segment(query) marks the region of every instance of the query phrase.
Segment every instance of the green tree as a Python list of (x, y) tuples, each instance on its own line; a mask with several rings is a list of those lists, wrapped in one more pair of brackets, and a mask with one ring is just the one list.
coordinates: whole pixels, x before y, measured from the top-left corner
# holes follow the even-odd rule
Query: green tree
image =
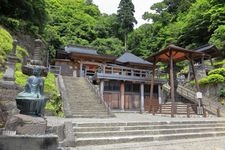
[(101, 55), (102, 54), (107, 54), (117, 56), (118, 56), (123, 52), (121, 51), (124, 47), (123, 46), (122, 40), (121, 42), (118, 38), (97, 38), (96, 40), (91, 43), (91, 46), (95, 47)]
[(97, 34), (94, 28), (95, 28), (96, 24), (98, 20), (101, 15), (99, 10), (97, 6), (91, 3), (88, 3), (91, 1), (81, 0), (46, 0), (47, 6), (47, 11), (49, 12), (49, 16), (50, 20), (48, 24), (45, 28), (45, 32), (43, 36), (48, 44), (49, 42), (49, 50), (52, 57), (54, 57), (55, 51), (57, 49), (66, 45), (70, 44), (74, 44), (87, 46), (97, 38)]
[(215, 44), (217, 48), (220, 49), (220, 50), (224, 57), (225, 55), (225, 41), (224, 43), (225, 39), (225, 25), (222, 25), (218, 27), (212, 35), (210, 39), (210, 43), (214, 44), (214, 46)]
[(119, 4), (118, 10), (117, 13), (118, 21), (120, 24), (120, 31), (121, 35), (125, 38), (120, 38), (123, 39), (124, 39), (125, 47), (126, 50), (127, 48), (127, 34), (133, 30), (134, 24), (135, 23), (137, 23), (136, 18), (135, 20), (134, 13), (135, 11), (134, 6), (131, 0), (121, 0)]
[[(17, 19), (21, 26), (26, 26), (23, 28), (30, 30), (34, 29), (35, 28), (31, 26), (37, 26), (38, 28), (38, 32), (43, 31), (45, 25), (48, 19), (48, 16), (46, 10), (46, 5), (45, 0), (34, 0), (36, 1), (30, 0), (0, 0), (0, 17), (4, 19), (1, 19), (1, 23), (7, 26), (12, 20), (12, 18), (15, 19)], [(26, 22), (21, 22), (21, 20), (25, 21)], [(6, 17), (8, 18), (3, 18)], [(10, 19), (11, 17), (11, 21)]]

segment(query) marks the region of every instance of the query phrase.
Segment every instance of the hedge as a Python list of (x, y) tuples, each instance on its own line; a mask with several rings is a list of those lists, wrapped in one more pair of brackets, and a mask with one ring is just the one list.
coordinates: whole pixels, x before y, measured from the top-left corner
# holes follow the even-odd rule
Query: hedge
[(224, 76), (223, 76), (219, 74), (212, 74), (208, 76), (199, 80), (199, 84), (202, 85), (213, 84), (224, 83), (225, 81), (225, 80)]
[(209, 75), (215, 74), (219, 74), (223, 76), (224, 78), (225, 76), (225, 68), (216, 68), (218, 69), (211, 70), (209, 73)]

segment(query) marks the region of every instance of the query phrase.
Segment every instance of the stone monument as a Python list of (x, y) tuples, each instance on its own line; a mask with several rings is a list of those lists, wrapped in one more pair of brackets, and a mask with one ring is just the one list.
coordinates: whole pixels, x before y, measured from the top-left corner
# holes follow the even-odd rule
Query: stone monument
[(12, 52), (8, 55), (6, 64), (7, 68), (5, 72), (2, 80), (0, 80), (0, 122), (5, 123), (7, 119), (11, 116), (19, 113), (19, 111), (16, 106), (16, 103), (15, 98), (18, 92), (22, 91), (22, 88), (18, 86), (15, 82), (14, 71), (15, 73), (15, 66), (16, 62), (19, 62), (19, 60), (16, 56), (16, 54), (17, 40), (14, 40), (13, 43), (13, 47)]
[(37, 66), (36, 65), (33, 69), (33, 75), (29, 77), (25, 86), (24, 91), (18, 94), (16, 98), (17, 106), (21, 111), (19, 112), (22, 114), (30, 115), (43, 116), (43, 111), (45, 104), (48, 99), (45, 95), (44, 97), (44, 80), (40, 76), (41, 72), (41, 68), (40, 68)]
[(28, 64), (27, 64), (23, 66), (22, 65), (22, 70), (23, 74), (29, 75), (27, 76), (33, 75), (33, 68), (36, 66), (38, 66), (40, 70), (41, 73), (39, 74), (42, 76), (47, 76), (48, 70), (44, 65), (43, 67), (43, 64), (41, 60), (41, 53), (42, 41), (40, 39), (36, 39), (35, 42), (35, 49), (33, 51), (33, 57)]
[(39, 116), (43, 116), (43, 111), (45, 104), (48, 99), (44, 94), (44, 81), (41, 76), (46, 76), (47, 74), (47, 68), (42, 64), (41, 57), (40, 52), (41, 54), (41, 47), (42, 43), (41, 40), (37, 39), (35, 41), (35, 47), (33, 55), (33, 59), (29, 62), (31, 63), (22, 67), (22, 69), (23, 73), (30, 76), (28, 79), (23, 92), (19, 93), (16, 98), (18, 110), (19, 108), (21, 111), (20, 113), (22, 114)]

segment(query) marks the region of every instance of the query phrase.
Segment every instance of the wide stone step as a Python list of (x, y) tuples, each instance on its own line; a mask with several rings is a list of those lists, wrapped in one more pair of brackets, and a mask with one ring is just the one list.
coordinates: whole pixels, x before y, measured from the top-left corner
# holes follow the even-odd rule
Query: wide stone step
[(70, 117), (75, 118), (107, 118), (110, 116), (108, 114), (104, 115), (78, 115), (74, 114)]
[(211, 137), (224, 136), (225, 134), (225, 132), (206, 132), (202, 133), (182, 133), (163, 135), (165, 134), (159, 135), (150, 135), (132, 136), (127, 136), (107, 137), (95, 138), (97, 137), (91, 138), (78, 138), (75, 142), (77, 147), (78, 146), (97, 145), (114, 144), (121, 143), (140, 142), (160, 141), (171, 140), (181, 139), (200, 138)]
[(206, 124), (215, 124), (213, 125), (217, 124), (220, 125), (224, 124), (225, 126), (225, 121), (165, 121), (167, 122), (162, 121), (160, 122), (110, 122), (106, 123), (108, 122), (91, 123), (74, 123), (73, 126), (78, 127), (100, 127), (123, 126), (143, 126), (147, 125), (148, 127), (148, 125), (152, 126), (163, 125), (179, 125), (186, 124), (184, 125), (190, 124), (188, 125), (193, 124), (201, 124), (199, 125), (203, 124), (205, 125)]
[(145, 130), (162, 129), (170, 129), (187, 128), (204, 127), (225, 127), (225, 124), (223, 123), (219, 124), (187, 124), (181, 124), (163, 125), (153, 125), (145, 126), (147, 125), (131, 126), (119, 126), (97, 127), (74, 127), (74, 131), (77, 132), (91, 132), (108, 131), (115, 131), (136, 130)]
[(103, 137), (123, 136), (128, 136), (145, 135), (151, 135), (164, 134), (168, 134), (185, 133), (194, 133), (205, 132), (220, 131), (224, 132), (225, 130), (225, 126), (223, 127), (214, 127), (216, 128), (207, 127), (197, 128), (199, 127), (193, 128), (185, 128), (179, 129), (181, 128), (175, 129), (165, 129), (147, 130), (142, 130), (124, 131), (114, 131), (96, 132), (76, 132), (75, 134), (76, 138), (80, 138)]
[(86, 113), (78, 112), (73, 112), (74, 115), (89, 115), (87, 116), (91, 115), (94, 116), (103, 115), (107, 115), (109, 113), (104, 112), (100, 113), (98, 112), (88, 113), (84, 112)]

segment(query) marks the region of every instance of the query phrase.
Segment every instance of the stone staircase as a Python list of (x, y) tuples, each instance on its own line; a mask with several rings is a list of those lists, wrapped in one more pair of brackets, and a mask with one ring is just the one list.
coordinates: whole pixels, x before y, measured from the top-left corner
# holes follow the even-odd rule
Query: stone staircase
[[(202, 102), (204, 106), (205, 109), (211, 113), (215, 115), (216, 115), (219, 108), (220, 111), (220, 116), (221, 116), (225, 117), (225, 107), (218, 102), (203, 95)], [(181, 85), (178, 85), (177, 92), (179, 95), (187, 99), (196, 104), (198, 104), (198, 100), (196, 98), (196, 92)], [(163, 88), (164, 90), (168, 92), (169, 92), (169, 87), (165, 84), (164, 83)]]
[(62, 77), (65, 88), (66, 94), (64, 93), (66, 96), (64, 100), (68, 104), (63, 104), (68, 106), (66, 113), (65, 111), (65, 116), (68, 117), (88, 118), (105, 118), (110, 116), (110, 115), (106, 107), (102, 104), (100, 102), (101, 97), (96, 94), (91, 88), (89, 84), (90, 84), (85, 78), (79, 77), (72, 77), (64, 76)]
[(207, 138), (205, 137), (213, 138), (218, 137), (225, 136), (225, 121), (167, 121), (165, 122), (130, 122), (100, 123), (74, 123), (73, 127), (75, 138), (75, 146), (79, 148), (86, 146), (101, 145), (126, 143), (145, 142), (165, 141), (194, 139), (199, 138)]

